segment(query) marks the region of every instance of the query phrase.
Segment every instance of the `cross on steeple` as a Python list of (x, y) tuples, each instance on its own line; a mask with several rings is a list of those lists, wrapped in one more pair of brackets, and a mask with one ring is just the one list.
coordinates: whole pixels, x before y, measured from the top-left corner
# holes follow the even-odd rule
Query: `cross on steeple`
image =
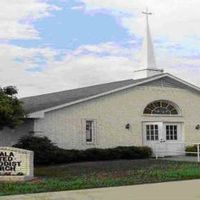
[(153, 15), (151, 14), (153, 13), (148, 11), (148, 7), (146, 7), (146, 11), (142, 11), (142, 14), (146, 15), (146, 22), (148, 26), (148, 19), (149, 15)]
[(152, 13), (148, 11), (148, 7), (147, 6), (146, 11), (143, 11), (142, 14), (144, 14), (148, 16), (148, 15), (152, 15)]

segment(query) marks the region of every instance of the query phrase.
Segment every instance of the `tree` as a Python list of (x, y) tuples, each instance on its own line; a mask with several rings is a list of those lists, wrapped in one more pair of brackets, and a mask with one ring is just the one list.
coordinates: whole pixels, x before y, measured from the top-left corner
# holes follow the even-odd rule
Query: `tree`
[(23, 109), (22, 102), (16, 97), (17, 91), (18, 90), (14, 87), (12, 86), (8, 86), (3, 88), (0, 87), (0, 127), (1, 131), (4, 127), (8, 127), (13, 129), (22, 124), (25, 116), (25, 112)]

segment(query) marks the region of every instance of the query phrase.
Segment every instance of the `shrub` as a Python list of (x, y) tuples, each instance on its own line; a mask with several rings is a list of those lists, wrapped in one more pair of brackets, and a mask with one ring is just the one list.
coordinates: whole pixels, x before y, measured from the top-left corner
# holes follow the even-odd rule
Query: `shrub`
[[(197, 145), (192, 145), (194, 146), (188, 146), (185, 148), (186, 154), (186, 156), (196, 156), (197, 154), (197, 149)], [(188, 152), (192, 152), (190, 153), (186, 153)], [(196, 152), (196, 153), (192, 153), (193, 152)]]
[(18, 143), (13, 147), (16, 147), (34, 151), (34, 162), (36, 165), (59, 164), (69, 163), (73, 162), (92, 161), (105, 160), (128, 159), (143, 159), (148, 158), (152, 155), (152, 151), (151, 148), (147, 147), (138, 147), (134, 146), (126, 147), (120, 147), (104, 149), (91, 148), (86, 150), (68, 150), (59, 148), (54, 144), (46, 137), (27, 136), (22, 138), (21, 138)]
[[(81, 161), (80, 152), (82, 151), (76, 150), (67, 150), (58, 148), (54, 153), (54, 157), (52, 161), (51, 162), (51, 163), (56, 164), (61, 164), (75, 162), (79, 162)], [(38, 164), (42, 164), (44, 163), (40, 163)]]
[(28, 150), (34, 151), (34, 163), (37, 164), (51, 164), (55, 156), (55, 153), (58, 148), (46, 137), (26, 136), (24, 136), (19, 140), (17, 144), (13, 145), (13, 147), (20, 148)]

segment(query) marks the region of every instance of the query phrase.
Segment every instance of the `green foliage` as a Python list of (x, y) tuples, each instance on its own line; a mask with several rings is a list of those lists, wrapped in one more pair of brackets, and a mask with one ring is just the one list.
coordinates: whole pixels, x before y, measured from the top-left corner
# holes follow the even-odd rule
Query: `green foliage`
[(108, 160), (123, 159), (140, 159), (149, 158), (152, 154), (152, 152), (150, 148), (148, 147), (142, 147), (130, 146), (128, 147), (120, 147), (105, 149), (100, 149), (94, 148), (88, 149), (84, 151), (80, 152), (80, 154), (79, 156), (81, 160), (86, 161)]
[[(197, 145), (193, 145), (191, 146), (187, 146), (185, 149), (187, 157), (188, 156), (196, 156), (197, 154)], [(189, 152), (191, 153), (188, 153)]]
[(34, 151), (34, 163), (37, 164), (47, 164), (51, 163), (54, 159), (55, 157), (55, 153), (56, 153), (58, 148), (46, 137), (27, 136), (23, 136), (25, 137), (20, 138), (17, 144), (14, 145), (14, 147), (23, 149), (30, 150)]
[(17, 94), (17, 91), (16, 87), (12, 86), (8, 86), (3, 88), (2, 87), (2, 91), (6, 94), (11, 96)]
[(0, 183), (0, 195), (22, 194), (29, 193), (48, 192), (81, 189), (93, 188), (130, 185), (170, 181), (191, 179), (195, 179), (200, 178), (200, 168), (198, 163), (180, 162), (159, 160), (147, 159), (145, 160), (129, 160), (107, 161), (77, 163), (66, 165), (46, 167), (36, 167), (34, 172), (36, 180), (24, 182), (8, 183)]
[(2, 129), (5, 127), (14, 128), (18, 126), (23, 123), (23, 120), (25, 116), (25, 113), (22, 106), (22, 102), (20, 102), (16, 96), (17, 92), (16, 88), (11, 86), (7, 86), (9, 87), (1, 88), (0, 89), (0, 129)]
[(127, 147), (119, 147), (107, 149), (101, 149), (93, 148), (85, 150), (67, 150), (59, 148), (52, 143), (47, 137), (25, 136), (20, 139), (18, 143), (13, 147), (16, 147), (34, 151), (34, 160), (36, 165), (58, 164), (65, 163), (77, 162), (88, 161), (107, 160), (126, 159), (140, 159), (149, 158), (152, 154), (152, 150), (148, 147), (137, 147), (133, 146)]

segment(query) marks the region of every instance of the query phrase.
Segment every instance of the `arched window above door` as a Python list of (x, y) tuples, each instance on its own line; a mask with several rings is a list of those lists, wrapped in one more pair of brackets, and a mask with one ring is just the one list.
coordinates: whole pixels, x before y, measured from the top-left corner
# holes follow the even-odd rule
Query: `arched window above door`
[(143, 114), (156, 115), (178, 115), (180, 113), (178, 107), (173, 103), (169, 101), (165, 100), (157, 100), (159, 101), (155, 101), (147, 105), (145, 109), (144, 110)]

